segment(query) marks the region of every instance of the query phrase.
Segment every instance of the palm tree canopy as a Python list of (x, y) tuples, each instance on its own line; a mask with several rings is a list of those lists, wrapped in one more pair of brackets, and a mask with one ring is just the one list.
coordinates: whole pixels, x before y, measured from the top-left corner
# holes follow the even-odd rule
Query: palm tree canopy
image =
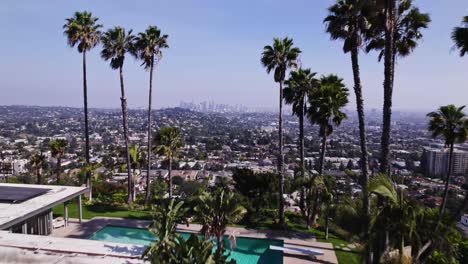
[[(413, 6), (413, 0), (407, 0), (405, 1), (400, 1), (397, 9), (395, 35), (394, 34), (395, 42), (395, 55), (402, 57), (408, 56), (418, 45), (417, 41), (424, 37), (420, 30), (427, 28), (431, 20), (429, 14), (420, 12), (419, 8)], [(366, 37), (367, 41), (366, 52), (369, 52), (375, 50), (379, 52), (378, 58), (379, 62), (383, 58), (385, 43), (385, 13), (380, 9), (376, 9), (371, 19), (371, 26)]]
[(305, 104), (309, 96), (318, 86), (319, 82), (315, 77), (316, 73), (311, 71), (310, 69), (304, 69), (300, 68), (300, 69), (296, 71), (292, 71), (289, 79), (285, 81), (286, 86), (283, 91), (283, 96), (287, 104), (292, 104), (293, 115), (302, 116), (307, 110), (307, 104)]
[(163, 127), (159, 131), (154, 138), (156, 146), (157, 151), (163, 153), (167, 156), (173, 156), (176, 151), (184, 145), (181, 130), (177, 127)]
[(145, 158), (146, 154), (138, 145), (134, 144), (131, 144), (129, 148), (129, 153), (131, 160), (132, 167), (136, 168), (137, 167), (141, 165), (145, 162)]
[(169, 35), (161, 35), (160, 29), (156, 26), (150, 26), (143, 32), (139, 33), (135, 40), (136, 56), (143, 61), (142, 65), (147, 69), (151, 67), (153, 63), (159, 61), (162, 57), (162, 53), (161, 49), (165, 48), (169, 48), (167, 40)]
[(64, 33), (67, 37), (68, 43), (71, 47), (73, 47), (78, 44), (77, 48), (80, 53), (89, 50), (94, 47), (98, 44), (100, 40), (102, 24), (97, 24), (98, 19), (97, 17), (93, 17), (91, 12), (75, 12), (74, 16), (70, 18), (66, 19), (66, 24), (63, 25)]
[(132, 33), (132, 30), (127, 31), (122, 27), (114, 27), (105, 32), (102, 37), (101, 41), (103, 45), (103, 49), (101, 52), (101, 56), (105, 61), (110, 60), (110, 65), (112, 69), (117, 69), (123, 66), (125, 55), (128, 52), (135, 54), (135, 47), (134, 43), (135, 37)]
[(45, 162), (46, 158), (42, 153), (36, 153), (31, 156), (31, 165), (34, 167), (41, 167), (44, 162)]
[(468, 136), (468, 119), (463, 111), (466, 106), (457, 107), (454, 105), (449, 105), (445, 106), (441, 106), (437, 111), (426, 114), (430, 118), (429, 125), (429, 129), (432, 133), (432, 137), (443, 136), (445, 140), (445, 144), (448, 146), (455, 143), (462, 143), (466, 141)]
[(275, 82), (279, 82), (284, 81), (286, 73), (287, 68), (297, 68), (297, 60), (301, 51), (298, 47), (293, 47), (293, 40), (287, 37), (283, 38), (285, 39), (274, 38), (273, 46), (265, 46), (262, 55), (261, 61), (262, 65), (266, 68), (267, 74), (274, 70), (274, 76)]
[(239, 222), (246, 213), (246, 209), (238, 203), (237, 199), (235, 199), (233, 192), (223, 189), (219, 189), (211, 194), (206, 192), (199, 196), (199, 202), (194, 209), (198, 219), (209, 229), (205, 230), (209, 235), (219, 236), (217, 235), (223, 235), (227, 225)]
[(68, 144), (67, 140), (63, 139), (58, 139), (50, 142), (49, 144), (51, 152), (53, 157), (61, 156), (65, 153), (66, 147), (67, 149)]
[(342, 79), (335, 75), (330, 75), (326, 76), (322, 76), (320, 80), (320, 87), (313, 92), (309, 99), (309, 108), (307, 114), (308, 117), (313, 124), (318, 124), (321, 128), (320, 130), (321, 136), (330, 135), (333, 131), (333, 124), (339, 126), (343, 120), (347, 118), (347, 115), (342, 110), (347, 104), (349, 102), (348, 97), (349, 93), (347, 88), (345, 86)]
[(463, 18), (462, 26), (460, 27), (456, 27), (453, 29), (451, 37), (455, 44), (455, 47), (460, 50), (460, 56), (464, 56), (468, 51), (468, 15)]
[(339, 39), (344, 40), (343, 50), (345, 53), (349, 52), (354, 48), (360, 48), (363, 42), (362, 36), (370, 27), (368, 19), (370, 10), (368, 1), (364, 0), (338, 0), (336, 3), (328, 8), (329, 14), (324, 20), (326, 27), (326, 32), (330, 34), (331, 39), (335, 40)]

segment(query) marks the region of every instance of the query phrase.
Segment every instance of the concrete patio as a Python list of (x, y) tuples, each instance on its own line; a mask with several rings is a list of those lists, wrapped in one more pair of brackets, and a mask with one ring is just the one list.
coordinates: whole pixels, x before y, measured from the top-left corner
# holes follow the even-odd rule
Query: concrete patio
[[(233, 232), (239, 237), (245, 237), (269, 239), (278, 239), (284, 241), (284, 247), (290, 247), (304, 249), (317, 249), (323, 251), (325, 255), (317, 256), (315, 260), (305, 254), (297, 253), (292, 254), (288, 253), (284, 253), (284, 264), (329, 263), (338, 263), (335, 252), (331, 243), (317, 242), (314, 236), (310, 234), (270, 230), (258, 230), (234, 227), (228, 227), (227, 234)], [(85, 220), (80, 224), (77, 219), (70, 219), (68, 227), (56, 229), (52, 232), (51, 236), (58, 237), (75, 238), (84, 239), (88, 238), (97, 231), (108, 225), (112, 225), (139, 228), (146, 228), (150, 225), (151, 221), (123, 219), (115, 218), (96, 217), (90, 220)], [(178, 231), (183, 232), (188, 232), (197, 233), (202, 227), (196, 224), (191, 224), (190, 226), (182, 225), (178, 225)]]

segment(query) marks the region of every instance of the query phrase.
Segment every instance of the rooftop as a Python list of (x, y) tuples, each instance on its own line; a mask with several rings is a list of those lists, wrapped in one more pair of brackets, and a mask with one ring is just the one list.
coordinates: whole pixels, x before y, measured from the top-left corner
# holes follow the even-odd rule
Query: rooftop
[[(11, 190), (16, 189), (19, 193), (16, 195), (25, 199), (13, 200), (10, 199), (5, 201), (0, 201), (0, 229), (6, 229), (31, 217), (52, 208), (57, 205), (65, 202), (87, 192), (87, 187), (81, 187), (64, 186), (44, 185), (12, 184), (0, 183), (0, 190), (5, 189)], [(34, 194), (25, 196), (22, 194), (29, 194)]]

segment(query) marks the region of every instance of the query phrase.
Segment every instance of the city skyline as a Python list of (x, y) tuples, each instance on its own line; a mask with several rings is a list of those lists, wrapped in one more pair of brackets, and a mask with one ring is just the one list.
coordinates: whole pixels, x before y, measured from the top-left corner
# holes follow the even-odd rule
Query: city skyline
[[(115, 25), (133, 28), (135, 33), (142, 31), (150, 23), (160, 27), (163, 33), (168, 34), (170, 48), (164, 51), (164, 56), (155, 73), (155, 108), (178, 106), (180, 101), (213, 101), (223, 104), (241, 104), (247, 107), (275, 108), (277, 103), (277, 88), (260, 64), (260, 56), (263, 46), (271, 43), (273, 37), (290, 36), (303, 51), (301, 62), (304, 67), (309, 67), (321, 74), (335, 73), (344, 78), (348, 88), (352, 89), (352, 78), (349, 57), (341, 52), (341, 42), (331, 42), (322, 22), (327, 13), (326, 9), (333, 1), (327, 0), (313, 5), (304, 1), (296, 1), (290, 6), (284, 6), (278, 1), (219, 3), (212, 1), (196, 4), (184, 2), (184, 9), (180, 8), (181, 3), (148, 3), (137, 6), (119, 1), (111, 10), (105, 2), (95, 3), (91, 6), (91, 2), (65, 3), (54, 1), (39, 4), (31, 1), (16, 3), (5, 1), (0, 4), (1, 23), (5, 26), (0, 29), (0, 33), (10, 36), (1, 43), (2, 62), (0, 69), (7, 77), (1, 79), (2, 95), (0, 105), (26, 105), (82, 107), (81, 56), (73, 49), (67, 46), (62, 27), (67, 17), (77, 10), (89, 10), (99, 18), (105, 29)], [(430, 14), (432, 19), (429, 29), (423, 31), (423, 40), (411, 56), (397, 61), (394, 97), (394, 109), (429, 110), (450, 103), (465, 105), (468, 91), (464, 85), (468, 80), (465, 70), (468, 66), (468, 62), (454, 51), (450, 35), (452, 28), (460, 24), (459, 20), (468, 4), (458, 0), (452, 5), (421, 1), (415, 1), (422, 11)], [(118, 76), (99, 56), (101, 46), (90, 52), (88, 61), (89, 103), (92, 108), (119, 108)], [(381, 109), (382, 99), (383, 64), (377, 62), (377, 54), (361, 54), (361, 69), (366, 110)], [(131, 108), (144, 108), (146, 104), (147, 84), (147, 74), (134, 59), (129, 57), (125, 66), (125, 81), (128, 88), (128, 103)], [(353, 95), (347, 108), (354, 109), (355, 105)], [(287, 19), (276, 19), (283, 14)], [(235, 15), (241, 12), (245, 14), (241, 17)], [(201, 41), (204, 45), (192, 45)]]

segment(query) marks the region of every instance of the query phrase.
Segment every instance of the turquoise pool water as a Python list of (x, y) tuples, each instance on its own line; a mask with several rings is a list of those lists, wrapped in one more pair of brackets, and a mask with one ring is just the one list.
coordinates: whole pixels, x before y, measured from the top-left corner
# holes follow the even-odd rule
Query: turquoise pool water
[[(231, 258), (234, 258), (238, 264), (283, 264), (283, 253), (279, 251), (274, 251), (269, 249), (269, 245), (283, 246), (283, 240), (260, 239), (239, 237), (236, 239), (237, 245), (235, 249), (231, 253)], [(114, 242), (145, 245), (150, 245), (156, 238), (152, 233), (145, 229), (114, 226), (109, 225), (98, 231), (91, 236), (90, 239), (94, 240)], [(226, 236), (224, 239), (225, 248), (230, 249), (230, 243)], [(189, 233), (179, 233), (184, 239), (188, 239), (191, 234)]]

